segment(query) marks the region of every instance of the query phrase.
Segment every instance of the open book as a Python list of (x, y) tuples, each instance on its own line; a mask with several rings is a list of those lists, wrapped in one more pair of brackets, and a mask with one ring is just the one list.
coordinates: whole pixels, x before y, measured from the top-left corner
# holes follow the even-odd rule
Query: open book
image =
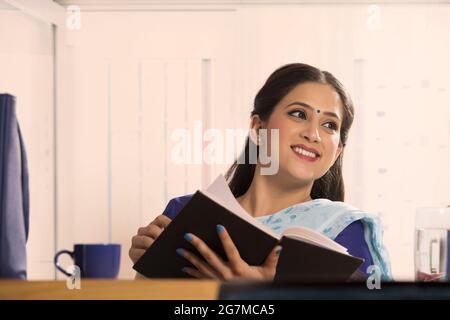
[(132, 268), (147, 277), (168, 278), (191, 277), (180, 269), (191, 264), (176, 253), (176, 248), (184, 248), (201, 256), (192, 245), (184, 239), (184, 234), (190, 232), (201, 238), (207, 245), (225, 260), (226, 256), (216, 231), (216, 227), (219, 223), (226, 228), (237, 248), (242, 258), (250, 265), (261, 265), (267, 256), (278, 243), (282, 246), (274, 281), (329, 282), (340, 282), (348, 280), (365, 260), (347, 254), (347, 249), (320, 233), (304, 227), (291, 227), (285, 230), (282, 234), (278, 234), (246, 212), (240, 205), (232, 194), (224, 177), (220, 175), (206, 190), (197, 191), (190, 200)]

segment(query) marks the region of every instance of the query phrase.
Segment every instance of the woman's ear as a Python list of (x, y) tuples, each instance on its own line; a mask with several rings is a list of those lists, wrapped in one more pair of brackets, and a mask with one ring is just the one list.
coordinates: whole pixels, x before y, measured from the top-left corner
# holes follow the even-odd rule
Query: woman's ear
[(341, 143), (340, 143), (337, 149), (333, 163), (335, 163), (335, 162), (338, 158), (342, 152), (344, 147)]
[(264, 128), (264, 122), (260, 119), (259, 115), (256, 114), (251, 117), (250, 126), (250, 138), (255, 145), (259, 145), (259, 129)]

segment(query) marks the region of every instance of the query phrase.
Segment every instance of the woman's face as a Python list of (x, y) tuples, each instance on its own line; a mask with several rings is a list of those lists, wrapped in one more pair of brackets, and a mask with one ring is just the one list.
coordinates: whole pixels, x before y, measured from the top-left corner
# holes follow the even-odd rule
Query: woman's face
[(270, 129), (279, 129), (279, 173), (281, 178), (303, 184), (312, 182), (323, 176), (335, 162), (342, 149), (340, 145), (340, 129), (343, 118), (343, 107), (338, 93), (329, 85), (312, 82), (307, 82), (298, 85), (285, 96), (275, 107), (267, 123), (261, 122), (262, 126), (268, 130), (270, 142)]

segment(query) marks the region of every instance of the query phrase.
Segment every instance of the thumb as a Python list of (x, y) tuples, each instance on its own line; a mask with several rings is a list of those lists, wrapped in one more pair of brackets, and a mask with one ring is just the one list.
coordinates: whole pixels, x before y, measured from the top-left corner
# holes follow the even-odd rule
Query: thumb
[(271, 268), (275, 269), (278, 262), (279, 256), (282, 248), (280, 245), (276, 245), (270, 253), (266, 258), (264, 263), (263, 266), (267, 268)]

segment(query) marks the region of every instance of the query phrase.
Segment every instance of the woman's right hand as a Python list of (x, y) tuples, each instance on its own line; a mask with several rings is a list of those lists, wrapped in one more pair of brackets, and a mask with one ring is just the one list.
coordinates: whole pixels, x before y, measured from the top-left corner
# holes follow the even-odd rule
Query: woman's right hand
[(139, 228), (137, 233), (132, 239), (132, 244), (129, 250), (129, 256), (133, 262), (134, 265), (137, 261), (144, 253), (153, 243), (172, 220), (164, 215), (159, 215), (148, 225), (144, 227)]

